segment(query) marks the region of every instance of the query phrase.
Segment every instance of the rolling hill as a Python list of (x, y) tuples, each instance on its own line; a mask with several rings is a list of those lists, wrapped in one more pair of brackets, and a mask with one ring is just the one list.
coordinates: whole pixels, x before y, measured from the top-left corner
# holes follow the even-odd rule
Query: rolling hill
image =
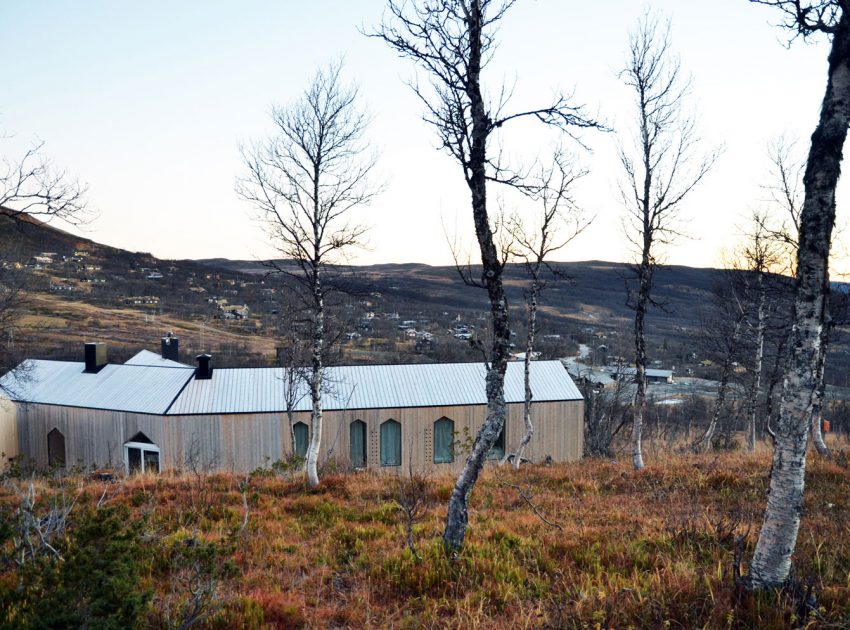
[[(31, 302), (6, 345), (30, 356), (76, 358), (81, 340), (103, 339), (111, 343), (112, 359), (124, 358), (142, 346), (156, 351), (161, 334), (173, 329), (181, 338), (186, 357), (201, 351), (213, 352), (222, 362), (238, 365), (273, 362), (282, 312), (290, 294), (279, 278), (268, 277), (267, 268), (255, 261), (216, 259), (194, 260), (160, 260), (145, 252), (132, 252), (104, 245), (35, 221), (0, 218), (0, 246), (4, 250), (7, 270), (20, 267)], [(462, 323), (486, 339), (487, 303), (485, 291), (463, 285), (454, 268), (412, 263), (364, 266), (351, 269), (349, 284), (355, 296), (341, 312), (340, 331), (362, 330), (363, 335), (345, 345), (342, 360), (353, 362), (397, 362), (476, 359), (481, 356), (451, 335), (452, 328)], [(628, 267), (620, 263), (589, 261), (557, 263), (560, 278), (550, 281), (541, 298), (541, 347), (550, 357), (574, 353), (579, 343), (605, 348), (608, 355), (631, 356), (631, 312), (626, 303)], [(657, 272), (653, 296), (664, 306), (652, 310), (648, 318), (650, 356), (668, 366), (692, 363), (703, 318), (719, 270), (664, 265)], [(519, 340), (523, 337), (521, 310), (525, 277), (522, 265), (508, 265), (504, 276)], [(435, 350), (420, 352), (399, 333), (397, 324), (405, 321), (434, 335)], [(371, 313), (375, 318), (365, 325), (362, 318)]]

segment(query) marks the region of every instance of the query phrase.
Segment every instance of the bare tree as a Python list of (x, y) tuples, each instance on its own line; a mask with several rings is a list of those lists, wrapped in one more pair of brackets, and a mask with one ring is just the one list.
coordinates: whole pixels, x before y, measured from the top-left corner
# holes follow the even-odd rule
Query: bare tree
[(502, 161), (496, 146), (499, 130), (513, 121), (531, 118), (568, 133), (577, 128), (596, 127), (597, 123), (588, 117), (565, 96), (557, 95), (550, 104), (538, 109), (510, 113), (505, 111), (511, 91), (502, 87), (493, 105), (482, 83), (482, 72), (492, 57), (496, 46), (496, 28), (515, 2), (510, 0), (390, 0), (382, 23), (372, 35), (383, 40), (401, 56), (411, 59), (428, 77), (430, 88), (411, 84), (425, 107), (425, 120), (433, 126), (441, 142), (441, 148), (450, 154), (460, 165), (470, 193), (473, 222), (482, 262), (482, 271), (478, 285), (486, 289), (489, 298), (492, 340), (486, 374), (487, 416), (452, 492), (443, 539), (447, 552), (456, 552), (462, 547), (468, 522), (467, 505), (469, 496), (491, 449), (505, 426), (504, 376), (510, 348), (510, 332), (507, 300), (502, 281), (503, 263), (493, 236), (492, 216), (488, 211), (487, 190), (489, 181), (525, 189), (525, 177)]
[[(44, 142), (36, 142), (17, 160), (4, 156), (0, 160), (0, 220), (27, 220), (28, 216), (42, 222), (57, 218), (71, 224), (80, 224), (90, 219), (90, 212), (85, 199), (87, 188), (63, 170), (56, 168), (44, 152)], [(0, 253), (0, 339), (12, 333), (15, 324), (27, 304), (26, 285), (29, 275), (9, 264), (14, 252), (4, 251)], [(19, 380), (25, 379), (26, 363), (20, 364), (18, 358), (4, 346), (0, 356), (0, 371), (4, 372), (16, 368)]]
[(670, 243), (677, 235), (676, 220), (684, 200), (709, 172), (717, 157), (717, 151), (712, 151), (703, 156), (697, 155), (697, 149), (700, 141), (694, 120), (684, 109), (691, 81), (683, 76), (679, 60), (672, 52), (669, 23), (647, 13), (630, 36), (628, 63), (620, 76), (636, 96), (636, 127), (632, 146), (620, 145), (619, 152), (625, 176), (620, 192), (626, 211), (627, 236), (638, 252), (639, 261), (633, 268), (633, 279), (637, 284), (637, 294), (630, 301), (635, 313), (634, 328), (636, 375), (636, 392), (633, 405), (632, 456), (634, 469), (643, 469), (642, 431), (646, 402), (646, 363), (645, 318), (649, 306), (653, 304), (651, 293), (659, 246)]
[(514, 257), (522, 260), (529, 277), (529, 285), (526, 291), (527, 329), (524, 363), (524, 405), (523, 414), (525, 431), (514, 453), (506, 453), (504, 461), (512, 458), (515, 469), (519, 469), (524, 451), (533, 436), (532, 405), (533, 396), (530, 379), (530, 366), (534, 352), (539, 296), (546, 284), (545, 273), (557, 278), (561, 273), (550, 265), (550, 256), (565, 247), (589, 225), (589, 220), (585, 218), (572, 197), (572, 190), (576, 181), (588, 172), (573, 167), (571, 158), (557, 150), (551, 165), (541, 171), (538, 200), (541, 205), (540, 215), (534, 227), (527, 226), (519, 215), (515, 215), (510, 222), (509, 229)]
[(809, 432), (810, 412), (817, 386), (824, 328), (827, 324), (827, 299), (829, 292), (829, 254), (836, 207), (835, 195), (850, 116), (850, 21), (845, 0), (822, 0), (804, 3), (799, 0), (750, 0), (755, 3), (769, 5), (780, 11), (794, 38), (824, 34), (831, 42), (828, 64), (828, 78), (819, 121), (812, 136), (804, 179), (805, 196), (800, 219), (791, 355), (785, 376), (777, 426), (767, 506), (748, 577), (750, 587), (769, 588), (783, 584), (788, 577), (797, 538), (803, 504), (807, 440)]
[(762, 214), (754, 213), (751, 223), (751, 227), (741, 253), (742, 263), (746, 271), (745, 282), (749, 305), (747, 317), (747, 324), (753, 336), (753, 351), (751, 363), (751, 375), (747, 397), (747, 442), (749, 451), (753, 453), (756, 444), (759, 402), (764, 371), (764, 361), (769, 319), (778, 306), (776, 299), (768, 300), (769, 296), (782, 292), (782, 283), (777, 287), (770, 273), (780, 265), (783, 257), (775, 242), (765, 230), (765, 222)]
[(87, 217), (87, 207), (85, 199), (87, 188), (69, 175), (66, 171), (56, 168), (43, 152), (44, 142), (37, 142), (25, 152), (19, 160), (14, 160), (4, 157), (0, 161), (0, 216), (15, 217), (25, 214), (47, 220), (57, 218), (70, 223), (79, 223)]
[(341, 287), (338, 265), (350, 250), (362, 244), (366, 228), (352, 221), (352, 210), (369, 203), (379, 190), (369, 180), (376, 159), (363, 140), (369, 119), (358, 103), (357, 87), (344, 85), (341, 78), (341, 63), (335, 63), (318, 72), (300, 99), (287, 107), (275, 107), (272, 115), (277, 135), (241, 150), (248, 174), (237, 181), (236, 191), (242, 198), (252, 203), (266, 222), (272, 240), (286, 260), (278, 265), (278, 270), (292, 278), (311, 320), (311, 358), (309, 384), (312, 406), (310, 442), (306, 459), (308, 483), (314, 488), (319, 482), (317, 466), (322, 434), (322, 385), (326, 339), (326, 296)]
[(610, 388), (596, 387), (588, 378), (578, 380), (585, 402), (584, 425), (584, 455), (588, 457), (614, 457), (613, 440), (627, 421), (626, 417), (629, 397), (627, 390), (628, 377), (624, 373), (622, 363), (618, 361), (614, 375), (614, 382)]
[(712, 443), (718, 423), (725, 404), (733, 369), (742, 350), (742, 334), (746, 323), (747, 309), (738, 286), (737, 272), (728, 270), (722, 273), (723, 277), (714, 288), (713, 313), (702, 323), (702, 332), (703, 342), (709, 354), (717, 358), (721, 366), (718, 390), (709, 424), (703, 435), (694, 445), (694, 450), (705, 452), (711, 449)]
[(293, 320), (285, 317), (284, 328), (281, 335), (281, 341), (285, 344), (277, 349), (277, 360), (283, 371), (282, 384), (285, 409), (288, 425), (291, 447), (289, 457), (293, 458), (297, 455), (296, 444), (294, 413), (297, 405), (305, 397), (306, 393), (304, 386), (309, 384), (310, 371), (306, 367), (310, 362), (310, 348), (306, 347), (302, 338), (292, 326)]

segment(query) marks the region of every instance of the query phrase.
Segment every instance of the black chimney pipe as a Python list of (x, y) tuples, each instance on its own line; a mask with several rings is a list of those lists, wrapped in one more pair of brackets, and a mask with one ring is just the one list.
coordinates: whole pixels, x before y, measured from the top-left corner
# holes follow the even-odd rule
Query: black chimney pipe
[(170, 330), (161, 340), (161, 355), (163, 359), (179, 362), (179, 339)]
[(210, 365), (211, 355), (204, 353), (206, 354), (197, 355), (196, 358), (198, 365), (195, 372), (195, 378), (199, 380), (206, 380), (211, 379), (212, 373), (212, 368)]
[(98, 373), (107, 363), (107, 347), (105, 343), (97, 342), (90, 342), (84, 344), (85, 373)]

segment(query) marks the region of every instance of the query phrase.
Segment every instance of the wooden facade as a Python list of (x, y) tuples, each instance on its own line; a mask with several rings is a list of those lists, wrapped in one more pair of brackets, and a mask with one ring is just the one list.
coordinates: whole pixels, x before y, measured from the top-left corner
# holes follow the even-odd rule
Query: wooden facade
[(0, 472), (3, 472), (8, 467), (8, 463), (19, 455), (19, 445), (16, 404), (6, 397), (0, 396)]
[[(284, 413), (241, 413), (210, 415), (156, 415), (31, 403), (16, 405), (15, 424), (18, 452), (24, 455), (24, 464), (37, 468), (47, 468), (51, 456), (58, 462), (58, 453), (48, 454), (49, 433), (55, 451), (60, 444), (64, 447), (63, 460), (66, 466), (125, 468), (125, 443), (136, 440), (140, 433), (159, 449), (159, 466), (164, 472), (191, 469), (246, 472), (265, 467), (288, 456), (293, 451), (287, 417)], [(409, 468), (425, 473), (460, 470), (466, 458), (463, 445), (473, 439), (485, 419), (486, 405), (460, 405), (452, 406), (325, 411), (321, 453), (324, 459), (333, 458), (344, 466), (350, 465), (350, 423), (359, 420), (366, 424), (366, 468), (405, 473)], [(535, 435), (525, 451), (529, 461), (540, 462), (550, 456), (554, 462), (579, 460), (583, 447), (583, 400), (534, 403)], [(401, 424), (401, 461), (399, 466), (380, 466), (381, 424), (393, 419)], [(453, 462), (434, 463), (434, 422), (446, 417), (454, 422), (455, 445)], [(505, 445), (508, 450), (515, 448), (523, 432), (522, 403), (508, 405)], [(294, 413), (295, 422), (310, 424), (310, 412), (303, 411)]]

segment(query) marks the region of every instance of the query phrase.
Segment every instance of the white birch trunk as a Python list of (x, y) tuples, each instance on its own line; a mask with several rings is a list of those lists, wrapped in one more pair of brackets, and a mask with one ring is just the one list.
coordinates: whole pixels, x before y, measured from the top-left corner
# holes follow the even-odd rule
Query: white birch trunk
[(816, 390), (813, 399), (811, 417), (811, 432), (814, 446), (816, 450), (821, 456), (829, 457), (829, 449), (825, 443), (822, 430), (823, 426), (823, 406), (825, 394), (825, 384), (824, 377), (828, 340), (827, 326), (824, 324), (820, 355), (818, 362)]
[(514, 459), (514, 469), (519, 470), (525, 448), (533, 437), (534, 429), (531, 414), (533, 396), (530, 381), (530, 365), (533, 351), (536, 328), (537, 300), (539, 289), (539, 284), (536, 278), (532, 282), (531, 293), (529, 304), (529, 314), (527, 339), (524, 364), (524, 387), (525, 391), (524, 404), (524, 418), (525, 432), (520, 441)]
[(324, 317), (323, 300), (320, 293), (317, 297), (317, 307), (315, 315), (312, 355), (312, 368), (310, 378), (310, 389), (312, 406), (310, 443), (307, 451), (306, 464), (308, 483), (310, 487), (315, 487), (319, 484), (318, 467), (318, 461), (321, 445), (323, 415), (322, 404), (322, 354), (324, 342)]
[(832, 230), (835, 218), (835, 190), (838, 182), (850, 115), (850, 17), (843, 12), (832, 36), (828, 81), (818, 125), (813, 135), (804, 181), (805, 199), (801, 216), (791, 362), (785, 378), (778, 420), (767, 507), (750, 569), (751, 586), (758, 588), (779, 587), (787, 580), (797, 539), (803, 505), (807, 442), (812, 401), (817, 384), (817, 374), (829, 284), (828, 263)]

